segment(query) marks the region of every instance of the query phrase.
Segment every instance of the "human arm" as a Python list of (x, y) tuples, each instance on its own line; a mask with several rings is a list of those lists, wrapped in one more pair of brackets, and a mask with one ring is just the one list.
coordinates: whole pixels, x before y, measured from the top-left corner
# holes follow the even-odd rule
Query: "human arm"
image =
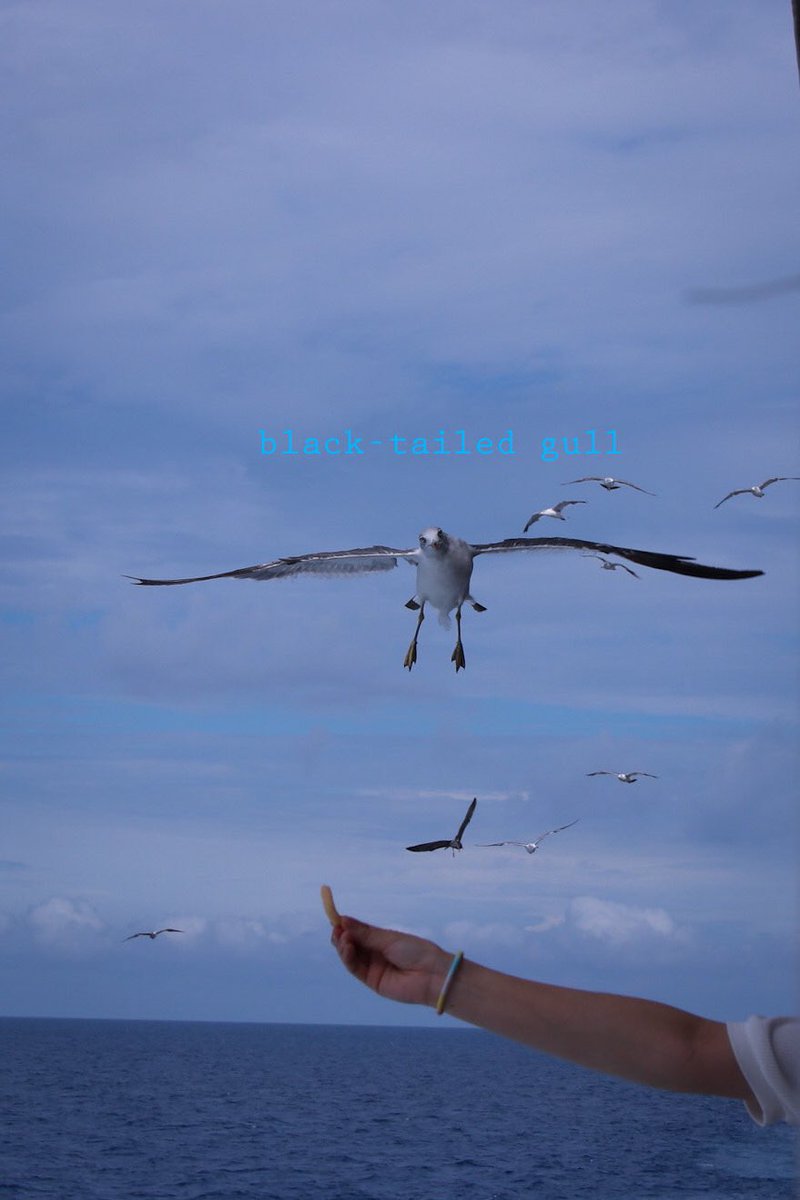
[[(708, 1093), (752, 1101), (752, 1094), (733, 1054), (725, 1025), (660, 1003), (642, 999), (562, 987), (509, 976), (464, 959), (448, 991), (446, 1009), (450, 1015), (577, 1064), (643, 1084), (675, 1091)], [(453, 956), (432, 942), (396, 931), (386, 930), (343, 917), (331, 936), (345, 966), (361, 981), (384, 997), (404, 1002), (435, 1006)]]

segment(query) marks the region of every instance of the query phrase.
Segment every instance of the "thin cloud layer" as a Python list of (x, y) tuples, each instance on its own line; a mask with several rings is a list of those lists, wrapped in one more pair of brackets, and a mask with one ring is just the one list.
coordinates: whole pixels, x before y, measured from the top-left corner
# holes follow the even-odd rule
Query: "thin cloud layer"
[[(663, 7), (621, 0), (575, 14), (560, 4), (338, 4), (142, 4), (123, 13), (95, 0), (6, 7), (0, 53), (11, 89), (1, 126), (7, 167), (0, 184), (7, 229), (0, 369), (5, 421), (0, 635), (6, 667), (2, 772), (6, 820), (0, 879), (0, 951), (13, 965), (10, 1010), (41, 1013), (62, 994), (72, 1013), (335, 1020), (373, 1019), (332, 957), (317, 888), (328, 880), (346, 912), (462, 946), (498, 966), (591, 987), (647, 987), (651, 957), (668, 966), (672, 1002), (778, 1009), (790, 1003), (795, 807), (799, 483), (713, 509), (725, 492), (777, 474), (798, 475), (796, 241), (796, 66), (786, 5), (746, 1)], [(427, 620), (413, 673), (401, 666), (416, 617), (404, 607), (416, 585), (405, 563), (384, 577), (139, 589), (123, 577), (208, 574), (296, 553), (379, 544), (410, 548), (430, 523), (479, 543), (519, 534), (529, 513), (563, 498), (587, 501), (537, 532), (690, 555), (706, 563), (764, 570), (762, 578), (721, 585), (643, 570), (637, 580), (573, 555), (479, 560), (472, 583), (486, 613), (464, 613), (467, 671), (452, 671), (453, 634)], [(474, 842), (531, 837), (577, 817), (581, 822), (531, 856), (467, 844), (459, 855), (410, 856), (404, 848), (477, 795)], [(746, 303), (686, 303), (687, 292), (759, 284)], [(120, 947), (122, 937), (156, 919), (185, 929), (180, 937)], [(585, 777), (593, 769), (647, 769), (660, 777), (630, 787)], [(362, 439), (367, 453), (282, 453), (290, 437), (303, 446)], [(567, 482), (608, 472), (637, 482), (654, 496)], [(743, 945), (755, 984), (740, 978)]]

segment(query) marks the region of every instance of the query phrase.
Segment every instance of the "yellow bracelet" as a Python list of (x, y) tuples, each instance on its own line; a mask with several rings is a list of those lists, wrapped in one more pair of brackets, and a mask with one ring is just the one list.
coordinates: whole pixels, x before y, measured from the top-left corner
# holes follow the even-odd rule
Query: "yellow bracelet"
[(459, 951), (454, 956), (444, 981), (436, 1003), (436, 1011), (437, 1015), (442, 1015), (445, 1007), (446, 999), (456, 973), (463, 959), (463, 951)]

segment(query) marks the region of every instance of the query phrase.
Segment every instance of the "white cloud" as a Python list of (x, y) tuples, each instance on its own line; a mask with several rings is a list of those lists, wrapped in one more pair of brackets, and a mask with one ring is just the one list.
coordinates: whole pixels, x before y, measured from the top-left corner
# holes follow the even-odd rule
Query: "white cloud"
[(522, 941), (522, 934), (519, 927), (507, 922), (484, 922), (465, 920), (460, 920), (448, 923), (443, 929), (443, 937), (446, 942), (459, 945), (466, 944), (487, 943), (491, 945), (516, 946)]
[(47, 947), (73, 949), (90, 942), (106, 928), (105, 923), (86, 900), (54, 897), (49, 900), (32, 908), (27, 915), (27, 921), (37, 939)]
[(557, 915), (553, 914), (545, 917), (536, 923), (525, 926), (525, 932), (536, 933), (536, 934), (549, 932), (551, 930), (563, 926), (566, 918), (562, 915)]
[(643, 939), (652, 938), (674, 940), (684, 940), (685, 934), (663, 908), (642, 908), (589, 896), (575, 897), (569, 905), (569, 922), (579, 931), (599, 940), (614, 945), (620, 945)]

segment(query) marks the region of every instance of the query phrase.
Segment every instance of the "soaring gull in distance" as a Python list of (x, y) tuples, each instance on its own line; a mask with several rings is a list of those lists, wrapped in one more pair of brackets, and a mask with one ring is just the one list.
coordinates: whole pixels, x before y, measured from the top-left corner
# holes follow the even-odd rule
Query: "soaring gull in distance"
[(454, 838), (418, 844), (406, 847), (406, 849), (413, 852), (430, 851), (446, 848), (451, 848), (454, 856), (456, 850), (463, 849), (462, 840), (463, 834), (475, 811), (478, 799), (474, 797), (469, 806), (465, 816)]
[(180, 933), (185, 932), (179, 929), (168, 927), (167, 927), (154, 931), (144, 931), (135, 933), (122, 940), (125, 941), (140, 937), (147, 937), (153, 940), (161, 934), (165, 932), (174, 933)]
[(555, 504), (551, 507), (540, 510), (532, 515), (525, 526), (523, 532), (527, 532), (528, 528), (542, 517), (550, 517), (565, 520), (562, 510), (567, 506), (586, 503), (586, 501), (580, 500), (565, 500)]
[(461, 636), (461, 610), (467, 602), (479, 613), (487, 610), (469, 594), (474, 560), (478, 555), (516, 553), (521, 551), (586, 550), (615, 555), (650, 568), (701, 578), (722, 580), (750, 578), (764, 573), (760, 570), (734, 570), (703, 565), (688, 557), (627, 548), (581, 539), (557, 537), (530, 538), (518, 537), (485, 544), (471, 544), (434, 526), (421, 531), (418, 548), (398, 549), (379, 545), (360, 549), (330, 551), (293, 556), (216, 574), (178, 579), (152, 579), (128, 576), (136, 584), (144, 586), (172, 586), (224, 578), (268, 580), (306, 574), (339, 575), (392, 570), (402, 559), (417, 568), (416, 593), (405, 606), (419, 612), (416, 628), (404, 660), (404, 666), (410, 670), (417, 658), (417, 642), (427, 603), (438, 611), (440, 624), (449, 627), (449, 613), (455, 609), (458, 635), (451, 658), (457, 671), (466, 666)]
[(618, 773), (614, 772), (601, 770), (587, 773), (587, 776), (610, 775), (625, 783), (635, 783), (640, 776), (650, 777), (656, 779), (658, 776), (642, 771), (638, 771)]
[(591, 557), (599, 559), (602, 565), (602, 569), (609, 570), (615, 570), (619, 568), (638, 579), (638, 574), (630, 568), (621, 563), (615, 563), (601, 555), (588, 553), (581, 556), (584, 557)]
[(734, 496), (742, 494), (751, 494), (757, 498), (763, 498), (764, 494), (764, 489), (778, 481), (793, 480), (798, 480), (800, 477), (772, 477), (759, 484), (751, 487), (733, 490), (729, 493), (713, 507), (716, 509), (729, 499)]
[(598, 482), (600, 486), (607, 490), (616, 490), (622, 486), (627, 486), (644, 493), (653, 496), (657, 495), (628, 481), (612, 477), (605, 477), (591, 476), (582, 478), (572, 481), (568, 481), (562, 486), (568, 486), (572, 484), (583, 482)]
[(534, 840), (528, 843), (510, 840), (485, 844), (475, 844), (484, 847), (492, 847), (509, 845), (520, 846), (526, 850), (528, 854), (532, 854), (536, 851), (543, 840), (550, 835), (572, 827), (580, 819), (577, 819), (565, 825), (551, 830), (544, 833)]

